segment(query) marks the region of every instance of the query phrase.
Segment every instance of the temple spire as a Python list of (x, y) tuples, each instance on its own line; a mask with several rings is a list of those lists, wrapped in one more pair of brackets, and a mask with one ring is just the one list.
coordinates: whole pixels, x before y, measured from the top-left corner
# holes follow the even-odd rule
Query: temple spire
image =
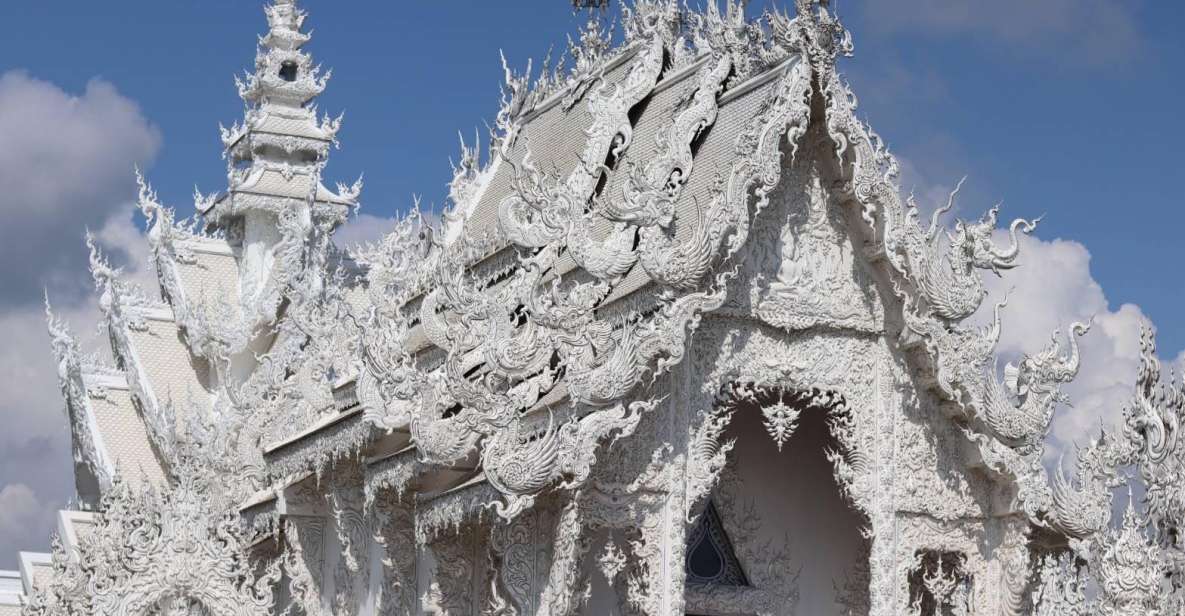
[(340, 118), (317, 117), (313, 101), (325, 88), (331, 72), (323, 73), (303, 48), (311, 36), (302, 30), (306, 17), (294, 0), (276, 0), (265, 8), (269, 28), (267, 33), (259, 38), (254, 71), (236, 80), (239, 94), (247, 106), (243, 122), (221, 130), (228, 163), (228, 191), (219, 197), (199, 201), (198, 208), (214, 226), (232, 229), (235, 222), (252, 211), (264, 211), (276, 215), (298, 203), (310, 205), (321, 215), (344, 220), (349, 208), (357, 206), (357, 189), (340, 188), (336, 193), (321, 185), (321, 175), (340, 126)]
[(307, 14), (298, 9), (294, 0), (278, 0), (274, 4), (265, 8), (269, 25), (269, 32), (260, 39), (254, 74), (248, 74), (246, 81), (237, 80), (240, 96), (249, 104), (269, 104), (291, 106), (303, 106), (323, 91), (332, 71), (320, 75), (320, 66), (314, 65), (311, 55), (301, 49), (310, 39), (310, 35), (301, 30)]
[[(329, 78), (302, 47), (312, 38), (303, 29), (307, 14), (292, 0), (275, 0), (265, 8), (269, 31), (259, 38), (253, 72), (235, 81), (246, 108), (243, 121), (221, 131), (228, 171), (228, 188), (222, 195), (198, 198), (197, 208), (210, 227), (225, 230), (228, 241), (239, 250), (241, 301), (265, 320), (272, 318), (288, 283), (317, 261), (323, 262), (332, 230), (346, 220), (351, 210), (357, 207), (360, 182), (331, 190), (321, 182), (331, 149), (337, 145), (336, 135), (342, 118), (318, 117), (314, 100), (325, 88)], [(310, 252), (279, 251), (278, 246), (311, 246)]]

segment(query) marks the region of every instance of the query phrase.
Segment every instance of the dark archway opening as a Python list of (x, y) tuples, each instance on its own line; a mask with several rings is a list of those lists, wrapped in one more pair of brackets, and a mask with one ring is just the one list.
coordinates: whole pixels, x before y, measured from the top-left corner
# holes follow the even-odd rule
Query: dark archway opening
[(298, 67), (296, 63), (291, 61), (286, 61), (282, 63), (278, 74), (281, 79), (287, 82), (293, 82), (297, 79), (298, 73)]
[[(843, 450), (829, 427), (834, 413), (842, 411), (810, 404), (817, 397), (761, 392), (753, 399), (738, 403), (723, 439), (737, 441), (702, 518), (715, 514), (726, 533), (727, 545), (735, 551), (745, 582), (756, 589), (777, 592), (792, 584), (797, 590), (795, 613), (808, 614), (866, 613), (868, 601), (868, 543), (861, 530), (868, 524), (864, 516), (852, 508), (838, 485), (828, 454)], [(718, 551), (706, 552), (694, 531), (688, 537), (688, 590), (692, 589), (703, 572), (723, 570)], [(784, 552), (789, 558), (768, 561), (769, 555)], [(688, 604), (688, 613), (696, 613), (698, 606)], [(782, 408), (769, 409), (780, 401)]]

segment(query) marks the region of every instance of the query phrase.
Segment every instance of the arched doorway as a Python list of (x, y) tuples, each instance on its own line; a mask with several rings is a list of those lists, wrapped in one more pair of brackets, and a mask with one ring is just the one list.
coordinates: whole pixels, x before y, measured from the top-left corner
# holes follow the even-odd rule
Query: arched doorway
[(832, 460), (843, 453), (829, 426), (844, 410), (840, 397), (818, 392), (747, 388), (745, 396), (733, 403), (731, 420), (721, 440), (735, 442), (728, 461), (688, 536), (686, 564), (687, 613), (708, 616), (761, 613), (822, 615), (864, 613), (868, 603), (868, 544), (862, 531), (867, 523), (863, 516), (851, 508), (836, 481)]

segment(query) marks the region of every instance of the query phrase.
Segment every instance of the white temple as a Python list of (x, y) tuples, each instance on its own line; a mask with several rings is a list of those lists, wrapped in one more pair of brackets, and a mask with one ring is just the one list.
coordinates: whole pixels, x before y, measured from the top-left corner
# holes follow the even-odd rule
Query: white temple
[[(380, 243), (346, 250), (332, 236), (359, 202), (361, 185), (326, 187), (322, 178), (340, 121), (318, 115), (312, 103), (328, 82), (302, 47), (309, 39), (295, 0), (273, 0), (252, 75), (239, 85), (247, 116), (222, 133), (228, 168), (226, 192), (196, 198), (196, 219), (182, 223), (142, 180), (140, 196), (161, 297), (126, 283), (92, 244), (91, 265), (112, 357), (90, 358), (46, 305), (72, 435), (79, 511), (60, 511), (53, 555), (22, 554), (20, 572), (0, 572), (0, 615), (477, 615), (1185, 614), (1185, 445), (1179, 437), (1185, 389), (1162, 381), (1151, 332), (1122, 433), (1101, 435), (1078, 454), (1074, 472), (1047, 472), (1041, 462), (1050, 422), (1079, 366), (1077, 341), (1088, 325), (1032, 343), (1032, 353), (998, 370), (994, 351), (1003, 303), (985, 328), (967, 324), (986, 296), (982, 276), (1020, 266), (1018, 234), (1033, 232), (1036, 221), (1012, 221), (1009, 243), (995, 242), (996, 209), (977, 221), (944, 223), (947, 203), (925, 221), (895, 183), (897, 163), (870, 128), (855, 119), (855, 98), (835, 68), (852, 40), (824, 2), (796, 0), (796, 12), (746, 21), (739, 1), (692, 11), (674, 0), (633, 0), (614, 36), (592, 20), (569, 48), (568, 64), (532, 77), (509, 70), (487, 157), (465, 146), (440, 223), (416, 210)], [(1115, 492), (1128, 511), (1112, 520)]]

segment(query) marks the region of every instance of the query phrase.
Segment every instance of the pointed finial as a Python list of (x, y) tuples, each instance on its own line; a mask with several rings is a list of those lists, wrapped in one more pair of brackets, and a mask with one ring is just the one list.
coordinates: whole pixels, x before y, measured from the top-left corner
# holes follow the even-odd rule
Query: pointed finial
[(77, 344), (66, 322), (54, 313), (48, 295), (48, 290), (44, 291), (44, 307), (47, 330), (51, 339), (51, 348), (58, 363), (59, 379), (66, 379), (69, 368), (69, 362), (78, 360), (78, 351)]
[(54, 339), (58, 339), (62, 335), (68, 333), (62, 321), (54, 314), (48, 292), (48, 288), (43, 289), (44, 312), (46, 319), (48, 329), (51, 335)]
[(95, 235), (87, 228), (86, 233), (86, 244), (89, 250), (89, 262), (93, 280), (101, 294), (100, 301), (101, 306), (112, 300), (111, 294), (116, 291), (116, 282), (123, 271), (119, 268), (113, 267), (104, 255)]
[(278, 30), (290, 32), (299, 31), (307, 14), (297, 8), (295, 0), (275, 0), (271, 6), (265, 8), (265, 12), (268, 18), (269, 25), (273, 31)]

